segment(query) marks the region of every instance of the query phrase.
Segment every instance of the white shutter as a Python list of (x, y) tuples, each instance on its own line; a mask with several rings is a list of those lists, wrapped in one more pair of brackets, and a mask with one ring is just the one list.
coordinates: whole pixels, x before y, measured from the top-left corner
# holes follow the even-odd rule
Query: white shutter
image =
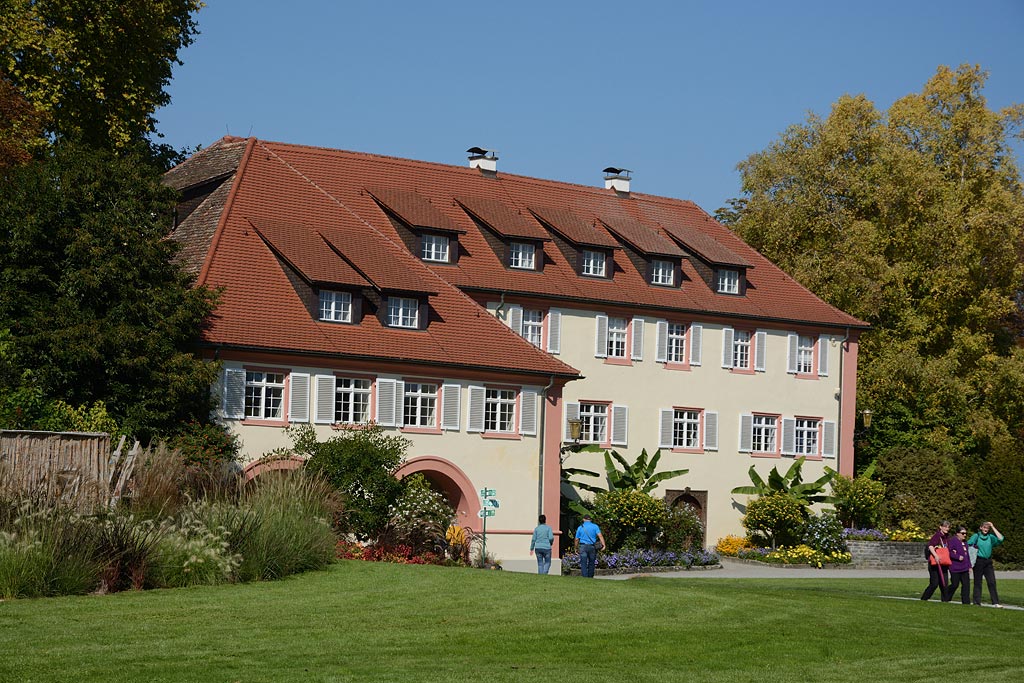
[(690, 366), (700, 366), (702, 361), (702, 325), (696, 324), (690, 325), (690, 337), (689, 335), (690, 346), (689, 350), (690, 356)]
[(635, 317), (632, 321), (632, 348), (631, 359), (641, 361), (643, 356), (644, 328), (644, 319)]
[(560, 354), (561, 312), (553, 309), (548, 312), (548, 331), (547, 351), (553, 354)]
[(628, 414), (628, 406), (612, 405), (612, 412), (611, 437), (610, 441), (612, 445), (623, 446), (627, 446)]
[(795, 419), (791, 418), (784, 418), (782, 421), (782, 454), (787, 455), (794, 455), (796, 450), (795, 443)]
[(522, 335), (523, 308), (517, 305), (513, 305), (509, 307), (507, 320), (510, 327), (517, 334)]
[(310, 375), (306, 373), (293, 373), (290, 374), (289, 398), (289, 422), (309, 422), (310, 409)]
[(444, 384), (442, 387), (442, 405), (441, 426), (442, 430), (458, 431), (460, 427), (461, 401), (461, 384)]
[(753, 417), (751, 414), (742, 414), (740, 417), (739, 452), (751, 452), (753, 448), (752, 443)]
[(595, 357), (603, 358), (607, 358), (607, 345), (608, 323), (608, 316), (599, 313), (596, 318), (595, 353)]
[(788, 348), (787, 361), (787, 373), (794, 374), (798, 372), (797, 366), (798, 360), (799, 336), (793, 333), (789, 333), (787, 337)]
[(824, 421), (822, 433), (822, 453), (823, 457), (832, 458), (836, 457), (836, 422), (832, 421)]
[(536, 435), (537, 431), (537, 414), (538, 392), (534, 389), (528, 389), (524, 388), (520, 394), (520, 418), (519, 433), (523, 435)]
[(244, 419), (245, 411), (245, 387), (246, 373), (244, 369), (225, 368), (224, 373), (222, 406), (224, 417), (228, 419)]
[(468, 387), (469, 397), (467, 428), (467, 432), (484, 432), (484, 426), (486, 391), (484, 386), (472, 385)]
[(704, 450), (713, 451), (718, 451), (718, 412), (704, 411)]
[(757, 331), (754, 336), (755, 338), (755, 371), (765, 372), (766, 348), (766, 331)]
[(663, 320), (656, 321), (656, 362), (667, 362), (668, 322)]
[(572, 438), (569, 426), (569, 420), (578, 420), (580, 412), (580, 404), (575, 402), (567, 402), (565, 405), (565, 418), (563, 422), (563, 442), (571, 442)]
[(820, 336), (818, 342), (818, 376), (828, 376), (829, 372), (829, 361), (830, 337), (826, 336)]
[(334, 375), (316, 375), (314, 379), (315, 399), (315, 405), (314, 422), (320, 424), (329, 424), (335, 422), (335, 413), (336, 379)]
[(673, 448), (674, 422), (674, 409), (661, 409), (660, 414), (659, 443), (659, 448)]
[(733, 358), (734, 330), (730, 327), (724, 327), (723, 332), (722, 363), (722, 368), (733, 368)]
[[(404, 392), (404, 384), (392, 379), (378, 379), (376, 382), (377, 386), (376, 399), (376, 420), (379, 425), (388, 427), (401, 426), (401, 418), (397, 414), (401, 412), (396, 410), (399, 395)], [(403, 388), (400, 393), (399, 389), (400, 383)]]

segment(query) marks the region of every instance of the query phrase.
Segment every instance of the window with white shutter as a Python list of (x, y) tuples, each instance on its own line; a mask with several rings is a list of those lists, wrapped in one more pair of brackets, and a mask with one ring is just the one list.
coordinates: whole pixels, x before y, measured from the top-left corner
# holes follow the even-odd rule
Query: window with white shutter
[(222, 408), (224, 417), (228, 419), (243, 419), (245, 415), (245, 395), (246, 373), (244, 369), (224, 368)]
[(570, 431), (569, 422), (572, 420), (580, 420), (580, 404), (575, 402), (565, 402), (565, 414), (563, 422), (563, 442), (570, 442), (573, 440)]
[(314, 390), (315, 394), (314, 411), (314, 422), (320, 424), (332, 424), (335, 420), (335, 402), (336, 380), (335, 376), (333, 375), (316, 375), (314, 379)]
[(669, 323), (663, 319), (656, 322), (656, 362), (664, 363), (667, 362), (668, 352), (668, 333)]
[(521, 306), (513, 305), (509, 307), (507, 318), (510, 328), (519, 335), (522, 335), (523, 310)]
[(704, 411), (704, 449), (708, 451), (718, 451), (718, 412)]
[(628, 407), (620, 405), (612, 405), (612, 419), (611, 444), (619, 446), (626, 446), (628, 435)]
[(828, 458), (836, 458), (836, 452), (837, 424), (833, 421), (823, 421), (822, 432), (822, 456)]
[(524, 388), (520, 394), (520, 418), (519, 433), (525, 435), (537, 435), (537, 409), (539, 394), (537, 390)]
[(467, 432), (484, 432), (484, 421), (486, 390), (483, 386), (472, 385), (468, 387), (468, 409)]
[(442, 405), (441, 428), (445, 430), (454, 431), (459, 431), (460, 427), (461, 403), (461, 385), (449, 383), (442, 386)]
[(309, 422), (310, 408), (310, 375), (306, 373), (293, 373), (289, 377), (289, 421), (302, 423)]
[(818, 367), (817, 371), (819, 376), (828, 376), (829, 372), (829, 363), (830, 337), (826, 336), (819, 336), (818, 343)]
[(632, 349), (631, 360), (641, 361), (643, 356), (644, 328), (644, 319), (635, 317), (632, 321)]
[(722, 367), (730, 369), (734, 367), (734, 330), (730, 327), (724, 327), (723, 332), (722, 361)]
[(403, 417), (401, 406), (401, 401), (404, 391), (404, 383), (391, 379), (377, 379), (376, 409), (376, 420), (379, 425), (390, 427), (401, 426), (401, 421)]
[(596, 317), (595, 356), (601, 358), (607, 357), (608, 339), (608, 316), (599, 313)]
[(766, 342), (767, 336), (765, 331), (757, 331), (754, 337), (755, 370), (759, 372), (764, 372), (766, 368), (766, 358), (767, 344)]
[(553, 309), (548, 312), (548, 336), (547, 351), (553, 354), (560, 354), (561, 312)]
[(696, 324), (691, 324), (689, 330), (689, 338), (690, 366), (700, 366), (702, 354), (702, 325)]

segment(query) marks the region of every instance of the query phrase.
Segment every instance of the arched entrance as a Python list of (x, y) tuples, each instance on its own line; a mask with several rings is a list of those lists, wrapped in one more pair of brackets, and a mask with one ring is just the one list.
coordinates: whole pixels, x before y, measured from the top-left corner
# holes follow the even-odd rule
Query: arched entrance
[(435, 488), (445, 496), (455, 511), (458, 525), (478, 530), (480, 525), (478, 514), (480, 507), (479, 500), (472, 483), (462, 470), (447, 460), (436, 456), (423, 456), (407, 461), (396, 473), (398, 479), (416, 473), (421, 473), (430, 483)]
[(294, 456), (290, 456), (285, 458), (278, 458), (256, 461), (249, 464), (243, 469), (244, 480), (248, 482), (263, 474), (268, 472), (289, 471), (300, 469), (305, 463), (304, 459)]
[(687, 488), (683, 490), (667, 490), (665, 494), (665, 499), (671, 507), (675, 507), (686, 504), (693, 508), (697, 514), (701, 523), (702, 528), (707, 532), (707, 513), (706, 511), (708, 491), (695, 491)]

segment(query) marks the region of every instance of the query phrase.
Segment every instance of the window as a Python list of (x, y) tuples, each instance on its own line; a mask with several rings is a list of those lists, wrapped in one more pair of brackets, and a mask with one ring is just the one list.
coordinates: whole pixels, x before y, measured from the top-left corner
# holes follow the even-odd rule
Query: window
[(606, 443), (608, 406), (604, 404), (597, 404), (579, 403), (579, 418), (581, 422), (581, 432), (580, 441), (586, 443)]
[(651, 264), (651, 283), (657, 285), (671, 286), (674, 285), (674, 265), (671, 261), (659, 260), (653, 260)]
[(801, 374), (811, 374), (813, 370), (813, 365), (815, 342), (813, 337), (805, 335), (799, 335), (797, 346), (796, 373)]
[(603, 252), (583, 249), (582, 254), (582, 262), (581, 273), (587, 276), (604, 277), (606, 272), (606, 256)]
[(541, 348), (542, 344), (543, 324), (544, 313), (540, 310), (523, 309), (522, 336), (528, 341), (536, 347)]
[(799, 418), (795, 420), (795, 438), (794, 451), (795, 455), (818, 456), (819, 429), (820, 420), (814, 419)]
[(518, 242), (512, 242), (510, 248), (510, 267), (518, 269), (523, 269), (532, 270), (536, 269), (536, 247), (534, 244)]
[(677, 448), (695, 449), (700, 448), (700, 410), (675, 409), (674, 412), (672, 430), (672, 447)]
[(765, 415), (753, 415), (752, 424), (752, 449), (755, 452), (768, 453), (777, 453), (777, 417)]
[(515, 424), (516, 391), (512, 389), (488, 389), (486, 391), (484, 418), (484, 432), (515, 432)]
[(739, 294), (739, 271), (730, 269), (719, 269), (717, 272), (717, 279), (716, 290), (718, 293), (731, 294)]
[(422, 243), (421, 256), (424, 261), (443, 262), (449, 262), (450, 242), (448, 237), (440, 235), (424, 234), (422, 237)]
[(669, 323), (667, 327), (667, 339), (666, 362), (673, 363), (686, 363), (685, 349), (686, 333), (686, 325), (682, 323)]
[(347, 292), (341, 292), (326, 290), (319, 290), (319, 318), (324, 321), (341, 322), (347, 323), (352, 322), (352, 295)]
[(334, 409), (334, 423), (347, 423), (360, 424), (369, 422), (369, 408), (371, 384), (369, 379), (339, 378), (336, 381)]
[(284, 374), (254, 371), (246, 371), (245, 402), (245, 417), (256, 419), (283, 419), (283, 411)]
[(419, 310), (419, 303), (416, 299), (397, 297), (388, 297), (388, 325), (393, 327), (410, 328), (418, 328), (419, 324), (418, 314)]
[(751, 332), (742, 330), (736, 330), (733, 337), (732, 358), (732, 367), (739, 369), (749, 369), (751, 357)]
[(436, 427), (436, 409), (438, 394), (438, 386), (434, 384), (406, 382), (404, 386), (404, 399), (403, 404), (404, 414), (403, 425), (413, 427)]
[(626, 358), (627, 336), (628, 322), (625, 318), (609, 317), (608, 322), (607, 351), (607, 357), (612, 358)]

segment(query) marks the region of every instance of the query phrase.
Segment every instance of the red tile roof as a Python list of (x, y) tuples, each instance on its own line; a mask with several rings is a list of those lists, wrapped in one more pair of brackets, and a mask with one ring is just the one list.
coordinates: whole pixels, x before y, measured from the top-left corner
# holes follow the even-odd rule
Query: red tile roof
[[(540, 298), (558, 305), (626, 306), (645, 314), (801, 323), (829, 328), (862, 327), (866, 324), (818, 299), (693, 203), (635, 192), (627, 195), (604, 189), (500, 173), (485, 174), (476, 169), (337, 150), (257, 141), (238, 173), (214, 254), (207, 264), (206, 283), (228, 287), (208, 337), (212, 342), (294, 348), (310, 352), (345, 353), (569, 374), (576, 371), (521, 340), (450, 284), (480, 298), (505, 294)], [(274, 222), (305, 225), (307, 235), (320, 234), (365, 278), (383, 290), (438, 292), (434, 304), (440, 322), (423, 331), (386, 330), (373, 318), (353, 327), (311, 320), (289, 280), (281, 274), (281, 263), (251, 226)], [(507, 268), (492, 246), (493, 240), (466, 210), (500, 236), (545, 239), (555, 232), (576, 245), (619, 246), (604, 224), (640, 250), (650, 254), (675, 253), (671, 239), (709, 263), (745, 267), (748, 286), (743, 297), (712, 292), (688, 257), (682, 260), (683, 283), (678, 288), (653, 287), (621, 248), (614, 250), (614, 276), (608, 280), (578, 276), (554, 242), (544, 242), (545, 265), (540, 273)], [(377, 189), (379, 200), (411, 223), (424, 219), (418, 210), (438, 212), (430, 221), (445, 222), (460, 231), (460, 258), (454, 264), (428, 265), (412, 254), (368, 187)]]
[(367, 188), (373, 197), (396, 215), (403, 221), (411, 226), (432, 228), (448, 232), (461, 233), (466, 232), (457, 227), (440, 211), (436, 208), (424, 197), (417, 193), (385, 188)]

